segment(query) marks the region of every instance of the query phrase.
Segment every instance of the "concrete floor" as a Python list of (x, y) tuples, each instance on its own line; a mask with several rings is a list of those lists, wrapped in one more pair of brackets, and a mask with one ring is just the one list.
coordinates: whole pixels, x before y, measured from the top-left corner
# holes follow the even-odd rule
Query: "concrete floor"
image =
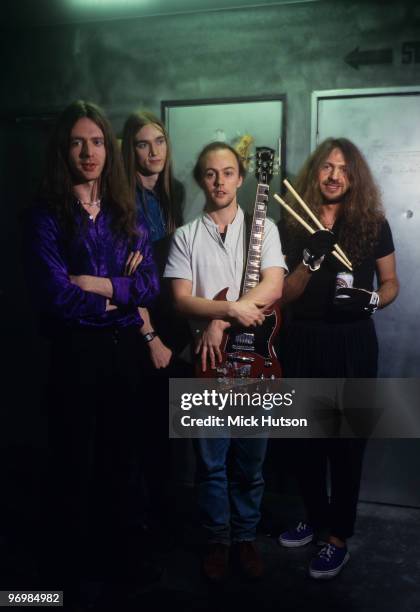
[[(331, 581), (319, 582), (307, 577), (307, 565), (317, 548), (311, 545), (298, 549), (284, 549), (277, 544), (277, 534), (303, 517), (299, 498), (293, 493), (287, 497), (273, 492), (268, 486), (264, 504), (264, 519), (258, 539), (266, 564), (266, 575), (260, 582), (252, 584), (246, 582), (234, 570), (224, 585), (216, 588), (207, 584), (200, 574), (200, 537), (194, 506), (192, 488), (184, 487), (173, 496), (171, 511), (177, 528), (174, 532), (175, 543), (170, 551), (159, 553), (158, 558), (165, 570), (159, 583), (146, 589), (128, 588), (122, 585), (114, 589), (102, 584), (88, 585), (90, 603), (75, 609), (121, 612), (129, 611), (148, 612), (167, 610), (173, 612), (203, 612), (233, 610), (262, 612), (269, 611), (288, 611), (393, 612), (420, 612), (420, 509), (360, 502), (355, 536), (349, 541), (350, 560), (340, 575)], [(37, 569), (38, 552), (34, 547), (32, 533), (36, 526), (36, 509), (30, 506), (27, 492), (11, 501), (9, 511), (2, 518), (0, 526), (0, 590), (38, 588)]]
[[(233, 567), (230, 577), (222, 586), (210, 586), (202, 577), (200, 571), (200, 540), (198, 528), (193, 516), (179, 514), (180, 521), (174, 548), (169, 552), (159, 554), (159, 559), (165, 570), (159, 583), (146, 589), (135, 589), (121, 585), (112, 588), (101, 584), (89, 584), (87, 601), (92, 602), (70, 610), (76, 611), (151, 612), (165, 610), (172, 612), (207, 612), (240, 610), (244, 612), (292, 611), (307, 612), (313, 611), (334, 612), (420, 612), (420, 561), (419, 557), (420, 509), (403, 508), (360, 503), (356, 534), (349, 543), (351, 559), (339, 576), (330, 581), (320, 582), (307, 577), (307, 566), (313, 554), (318, 550), (314, 544), (298, 549), (285, 549), (278, 545), (276, 535), (259, 534), (258, 541), (266, 563), (266, 576), (257, 583), (247, 583)], [(276, 516), (277, 528), (287, 526), (280, 517), (289, 515), (294, 500), (287, 504), (288, 512), (283, 513), (279, 504), (276, 510), (280, 510)]]
[(222, 588), (212, 589), (201, 579), (197, 554), (190, 537), (168, 555), (166, 571), (161, 582), (160, 589), (142, 596), (144, 609), (151, 610), (153, 605), (164, 604), (171, 610), (192, 610), (203, 611), (232, 609), (261, 611), (278, 610), (297, 610), (301, 611), (324, 610), (347, 612), (370, 612), (378, 610), (385, 612), (418, 612), (420, 608), (420, 559), (418, 554), (420, 537), (420, 510), (360, 503), (358, 516), (357, 533), (349, 543), (351, 559), (339, 576), (330, 581), (320, 583), (308, 577), (307, 567), (312, 555), (318, 550), (313, 544), (299, 549), (285, 549), (278, 545), (276, 537), (262, 534), (257, 538), (266, 563), (266, 574), (263, 580), (256, 584), (247, 584), (235, 572)]

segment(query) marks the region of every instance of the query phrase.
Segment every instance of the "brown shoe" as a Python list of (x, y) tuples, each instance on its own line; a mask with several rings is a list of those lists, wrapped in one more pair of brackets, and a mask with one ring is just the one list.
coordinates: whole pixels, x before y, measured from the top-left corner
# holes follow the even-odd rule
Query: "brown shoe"
[(203, 560), (202, 566), (205, 577), (212, 582), (219, 582), (225, 579), (228, 574), (229, 550), (229, 546), (221, 543), (211, 543)]
[(263, 561), (256, 545), (255, 541), (242, 541), (237, 543), (237, 551), (239, 564), (242, 571), (247, 578), (254, 580), (261, 578), (264, 572), (264, 566)]

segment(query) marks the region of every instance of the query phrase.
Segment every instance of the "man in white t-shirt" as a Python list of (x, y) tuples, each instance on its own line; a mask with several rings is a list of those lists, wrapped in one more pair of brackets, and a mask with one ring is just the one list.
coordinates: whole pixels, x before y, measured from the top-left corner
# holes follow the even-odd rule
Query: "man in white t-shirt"
[[(194, 176), (204, 193), (206, 201), (204, 213), (190, 223), (179, 228), (174, 235), (164, 276), (172, 279), (172, 288), (178, 310), (189, 318), (196, 338), (196, 353), (201, 353), (202, 368), (213, 367), (221, 360), (220, 346), (224, 331), (233, 323), (246, 327), (263, 324), (265, 308), (281, 298), (285, 265), (277, 228), (271, 220), (266, 219), (261, 258), (261, 279), (258, 285), (239, 298), (244, 266), (245, 225), (243, 212), (237, 202), (237, 190), (241, 185), (246, 172), (238, 153), (226, 143), (214, 142), (205, 147), (200, 154), (194, 169)], [(241, 568), (248, 578), (259, 578), (263, 572), (263, 564), (255, 544), (256, 528), (260, 518), (260, 507), (264, 484), (262, 469), (268, 440), (259, 438), (237, 439), (194, 439), (198, 468), (198, 501), (209, 544), (203, 563), (204, 574), (210, 580), (219, 581), (227, 576), (230, 544), (234, 543)], [(227, 301), (214, 301), (214, 296), (228, 286)], [(227, 452), (232, 463), (229, 480), (227, 476)]]

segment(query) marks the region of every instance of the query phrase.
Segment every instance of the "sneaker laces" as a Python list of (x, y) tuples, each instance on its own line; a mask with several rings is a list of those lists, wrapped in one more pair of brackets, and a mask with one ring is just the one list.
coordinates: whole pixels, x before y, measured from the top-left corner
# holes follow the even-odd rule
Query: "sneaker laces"
[(325, 558), (328, 562), (331, 561), (331, 557), (333, 556), (335, 547), (334, 545), (329, 543), (330, 544), (328, 544), (322, 548), (318, 555), (321, 558)]
[(306, 530), (308, 527), (308, 525), (302, 521), (300, 521), (297, 526), (296, 529), (297, 532), (300, 532)]

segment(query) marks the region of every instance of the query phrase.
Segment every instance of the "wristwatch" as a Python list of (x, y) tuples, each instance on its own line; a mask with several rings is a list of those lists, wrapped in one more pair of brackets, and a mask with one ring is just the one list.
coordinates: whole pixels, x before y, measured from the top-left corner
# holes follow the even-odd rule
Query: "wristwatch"
[(152, 341), (158, 334), (154, 331), (152, 331), (145, 334), (142, 334), (142, 336), (145, 342), (148, 343)]

